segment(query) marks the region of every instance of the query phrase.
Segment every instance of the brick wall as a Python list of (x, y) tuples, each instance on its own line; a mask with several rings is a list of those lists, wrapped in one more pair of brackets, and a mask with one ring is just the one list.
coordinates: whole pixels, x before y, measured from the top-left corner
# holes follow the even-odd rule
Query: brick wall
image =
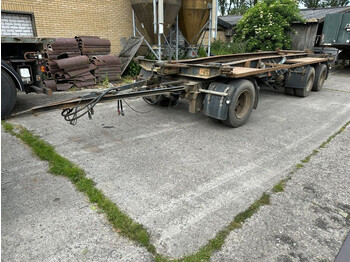
[(118, 54), (121, 49), (120, 40), (123, 37), (129, 38), (132, 34), (132, 12), (130, 0), (101, 0), (97, 1), (91, 0), (72, 0), (68, 1), (56, 0), (1, 0), (1, 7), (2, 11), (12, 11), (33, 13), (38, 37), (73, 37), (77, 35), (94, 35), (109, 39), (111, 42), (112, 53)]
[(18, 15), (20, 14), (5, 13), (1, 13), (1, 35), (4, 36), (34, 36), (34, 32), (33, 32), (31, 15), (24, 14)]

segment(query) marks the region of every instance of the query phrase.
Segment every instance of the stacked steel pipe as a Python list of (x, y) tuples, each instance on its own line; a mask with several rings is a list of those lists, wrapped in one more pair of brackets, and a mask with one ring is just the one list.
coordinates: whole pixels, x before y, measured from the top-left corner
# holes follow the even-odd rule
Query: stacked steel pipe
[(121, 71), (121, 63), (120, 59), (116, 56), (112, 55), (98, 55), (100, 56), (95, 56), (92, 58), (92, 62), (96, 67), (96, 68), (93, 72), (93, 73), (96, 78), (96, 82), (100, 82), (105, 80), (108, 79), (108, 81), (113, 81), (118, 80), (120, 79)]
[(112, 81), (119, 80), (121, 72), (121, 62), (117, 56), (109, 55), (110, 51), (110, 41), (106, 39), (102, 39), (98, 37), (90, 36), (80, 36), (82, 37), (68, 38), (56, 38), (54, 42), (46, 46), (44, 50), (44, 54), (46, 58), (46, 69), (48, 79), (44, 81), (45, 85), (52, 90), (66, 90), (73, 86), (80, 87), (93, 86), (97, 82), (101, 82), (105, 80)]
[(57, 82), (73, 84), (78, 87), (82, 87), (95, 85), (95, 80), (93, 75), (89, 72), (93, 70), (97, 67), (93, 64), (90, 64), (90, 59), (86, 56), (81, 56), (77, 57), (69, 58), (57, 60), (55, 62), (60, 70), (55, 73), (55, 78)]
[(110, 53), (111, 42), (107, 39), (101, 39), (100, 37), (94, 36), (77, 36), (75, 37), (81, 51), (81, 54), (90, 56), (99, 55), (106, 55)]
[(72, 38), (56, 38), (54, 43), (48, 44), (44, 50), (44, 54), (45, 58), (49, 60), (65, 58), (71, 57), (80, 56), (81, 54), (78, 44), (76, 40)]

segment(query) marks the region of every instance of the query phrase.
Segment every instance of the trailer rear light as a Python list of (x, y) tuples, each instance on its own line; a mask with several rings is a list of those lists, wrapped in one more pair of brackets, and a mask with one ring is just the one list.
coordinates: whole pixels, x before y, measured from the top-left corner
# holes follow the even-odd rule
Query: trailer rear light
[(46, 72), (46, 70), (45, 66), (40, 66), (40, 70), (42, 73)]
[(20, 68), (19, 70), (21, 78), (23, 83), (27, 84), (31, 83), (31, 77), (30, 72), (28, 68)]

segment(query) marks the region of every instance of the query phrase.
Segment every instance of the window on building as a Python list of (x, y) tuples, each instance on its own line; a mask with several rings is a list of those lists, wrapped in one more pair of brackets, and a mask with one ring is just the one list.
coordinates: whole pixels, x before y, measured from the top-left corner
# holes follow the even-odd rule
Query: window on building
[(1, 12), (1, 36), (36, 36), (35, 30), (35, 26), (33, 16), (33, 14), (24, 13), (6, 12)]

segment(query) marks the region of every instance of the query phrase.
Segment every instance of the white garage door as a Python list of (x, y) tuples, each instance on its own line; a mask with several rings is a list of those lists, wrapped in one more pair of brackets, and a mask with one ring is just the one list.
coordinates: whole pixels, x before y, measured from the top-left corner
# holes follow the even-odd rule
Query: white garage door
[(30, 14), (10, 13), (2, 12), (1, 15), (1, 35), (4, 36), (34, 36), (34, 32), (33, 28), (32, 17)]

